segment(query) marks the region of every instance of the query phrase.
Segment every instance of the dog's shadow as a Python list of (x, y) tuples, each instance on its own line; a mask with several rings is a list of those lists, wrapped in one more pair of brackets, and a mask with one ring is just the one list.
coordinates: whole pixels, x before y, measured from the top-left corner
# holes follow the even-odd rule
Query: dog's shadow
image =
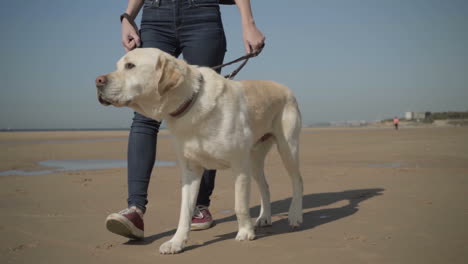
[[(355, 213), (359, 210), (359, 204), (363, 201), (382, 194), (385, 189), (377, 188), (372, 189), (362, 189), (337, 192), (313, 194), (308, 194), (303, 197), (303, 210), (321, 207), (344, 201), (349, 202), (345, 205), (340, 207), (315, 210), (304, 213), (303, 218), (303, 223), (300, 228), (292, 230), (288, 223), (287, 214), (291, 200), (290, 198), (273, 202), (271, 206), (273, 218), (281, 218), (273, 222), (271, 227), (259, 228), (256, 229), (256, 239), (260, 239), (264, 237), (281, 234), (293, 231), (300, 231), (314, 228), (314, 227), (334, 221), (351, 215)], [(146, 245), (167, 236), (173, 235), (177, 229), (172, 230), (146, 237), (142, 240), (131, 240), (125, 243), (127, 245)], [(205, 246), (214, 243), (229, 239), (234, 239), (238, 231), (223, 234), (212, 240), (204, 242), (202, 245), (190, 245), (183, 250), (189, 250), (194, 249), (200, 246)], [(216, 219), (216, 223), (219, 224), (230, 221), (236, 221), (236, 215), (232, 215), (221, 219)], [(257, 217), (260, 210), (260, 206), (255, 206), (250, 209), (251, 217)]]

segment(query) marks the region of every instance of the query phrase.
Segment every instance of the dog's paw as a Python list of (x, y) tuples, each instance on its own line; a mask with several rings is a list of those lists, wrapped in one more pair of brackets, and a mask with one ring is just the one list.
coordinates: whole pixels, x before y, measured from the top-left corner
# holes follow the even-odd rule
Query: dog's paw
[(265, 227), (270, 226), (272, 225), (271, 218), (272, 217), (258, 217), (255, 224), (255, 227)]
[(300, 197), (293, 197), (289, 210), (288, 215), (289, 224), (293, 230), (297, 228), (301, 225), (303, 221), (302, 202), (302, 198)]
[(160, 246), (159, 252), (162, 254), (176, 254), (182, 252), (184, 247), (182, 243), (175, 242), (171, 240), (164, 243)]
[(236, 240), (239, 241), (246, 241), (254, 240), (255, 238), (255, 232), (253, 230), (243, 229), (239, 229), (238, 234), (237, 232)]
[(297, 212), (298, 211), (294, 212), (289, 212), (288, 218), (289, 222), (289, 226), (290, 225), (292, 229), (296, 229), (297, 228), (302, 224), (303, 220), (303, 216), (301, 211)]

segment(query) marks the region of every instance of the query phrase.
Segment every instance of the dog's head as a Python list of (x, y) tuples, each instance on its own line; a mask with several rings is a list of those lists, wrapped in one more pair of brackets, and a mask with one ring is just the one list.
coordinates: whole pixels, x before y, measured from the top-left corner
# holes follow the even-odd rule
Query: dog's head
[(99, 102), (105, 106), (112, 105), (117, 107), (128, 106), (141, 113), (152, 117), (157, 114), (153, 111), (159, 109), (165, 98), (170, 92), (178, 87), (184, 82), (185, 72), (187, 69), (187, 64), (158, 49), (150, 48), (141, 48), (130, 51), (117, 62), (117, 71), (97, 77), (96, 80), (97, 94)]

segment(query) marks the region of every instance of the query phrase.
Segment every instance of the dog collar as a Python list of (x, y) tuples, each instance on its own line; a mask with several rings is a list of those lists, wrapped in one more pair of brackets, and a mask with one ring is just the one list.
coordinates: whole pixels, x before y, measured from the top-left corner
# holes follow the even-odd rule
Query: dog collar
[(179, 117), (186, 113), (191, 107), (195, 101), (197, 97), (200, 90), (204, 83), (204, 79), (202, 75), (200, 75), (199, 82), (200, 86), (198, 90), (194, 92), (193, 93), (190, 99), (187, 100), (173, 112), (172, 111), (169, 115), (172, 117)]

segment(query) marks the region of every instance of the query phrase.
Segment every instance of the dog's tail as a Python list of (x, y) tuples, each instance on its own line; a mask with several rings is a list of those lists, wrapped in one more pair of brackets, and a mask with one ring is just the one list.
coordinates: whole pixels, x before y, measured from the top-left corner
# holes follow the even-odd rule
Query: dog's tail
[(280, 129), (276, 129), (281, 135), (274, 135), (277, 139), (278, 148), (282, 148), (281, 153), (286, 150), (289, 155), (286, 155), (289, 157), (282, 157), (284, 162), (284, 158), (294, 160), (293, 163), (295, 163), (295, 167), (299, 167), (299, 159), (298, 155), (299, 151), (299, 139), (302, 126), (302, 120), (300, 111), (295, 97), (292, 95), (288, 97), (279, 119), (280, 121), (279, 123)]

